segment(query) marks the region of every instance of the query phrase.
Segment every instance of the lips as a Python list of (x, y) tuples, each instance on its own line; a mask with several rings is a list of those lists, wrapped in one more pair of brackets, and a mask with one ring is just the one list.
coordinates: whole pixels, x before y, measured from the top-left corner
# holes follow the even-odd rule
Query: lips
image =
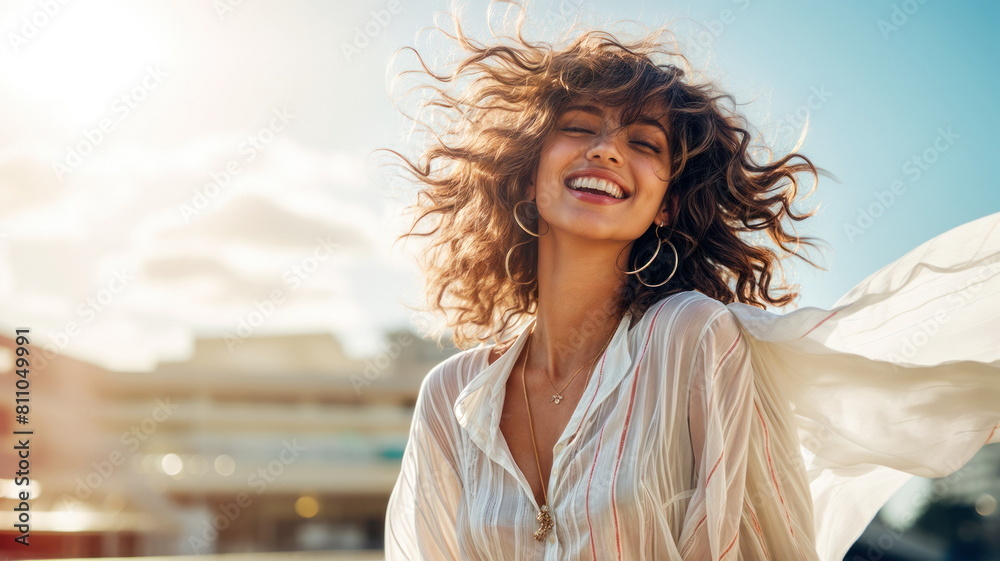
[(594, 196), (603, 197), (615, 200), (623, 200), (632, 195), (625, 187), (625, 182), (616, 174), (600, 168), (588, 168), (576, 171), (566, 176), (565, 184), (567, 188), (578, 193), (586, 193)]

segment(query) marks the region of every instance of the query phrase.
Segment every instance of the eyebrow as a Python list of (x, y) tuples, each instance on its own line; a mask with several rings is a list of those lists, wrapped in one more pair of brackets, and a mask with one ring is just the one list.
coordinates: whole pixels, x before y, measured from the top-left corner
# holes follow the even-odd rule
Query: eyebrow
[(593, 114), (597, 116), (603, 116), (603, 111), (596, 106), (592, 105), (570, 105), (563, 110), (564, 113), (569, 112), (574, 110), (581, 111)]
[[(583, 105), (570, 105), (563, 110), (564, 114), (574, 110), (588, 113), (599, 117), (603, 117), (604, 113), (600, 108), (594, 105), (585, 104)], [(661, 130), (666, 138), (670, 138), (664, 126), (658, 121), (648, 116), (642, 115), (637, 118), (636, 122), (657, 127)]]

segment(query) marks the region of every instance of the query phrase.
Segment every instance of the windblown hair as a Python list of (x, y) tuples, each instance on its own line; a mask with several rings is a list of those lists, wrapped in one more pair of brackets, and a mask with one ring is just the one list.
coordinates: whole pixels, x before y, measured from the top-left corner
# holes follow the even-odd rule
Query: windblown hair
[[(400, 236), (432, 236), (425, 259), (430, 305), (448, 315), (454, 343), (461, 348), (474, 341), (494, 340), (536, 309), (538, 283), (518, 284), (509, 279), (504, 260), (510, 246), (526, 241), (511, 255), (510, 272), (519, 283), (536, 278), (537, 242), (515, 223), (514, 205), (526, 198), (530, 178), (539, 161), (541, 148), (563, 108), (583, 98), (622, 108), (622, 125), (629, 124), (653, 107), (666, 111), (655, 116), (667, 125), (670, 170), (666, 198), (678, 197), (666, 231), (679, 256), (679, 265), (671, 281), (657, 288), (646, 287), (630, 274), (616, 299), (617, 311), (641, 317), (651, 304), (673, 293), (694, 289), (724, 303), (737, 301), (759, 307), (788, 305), (798, 298), (797, 285), (772, 285), (772, 272), (782, 258), (794, 255), (821, 269), (799, 252), (801, 245), (816, 245), (786, 230), (783, 220), (803, 220), (816, 212), (796, 213), (791, 207), (799, 189), (798, 173), (829, 174), (795, 151), (771, 162), (756, 163), (746, 120), (723, 103), (736, 101), (709, 81), (689, 79), (690, 64), (673, 44), (660, 38), (670, 32), (662, 25), (633, 42), (621, 42), (605, 30), (584, 30), (559, 49), (546, 42), (528, 42), (522, 35), (525, 13), (521, 10), (513, 36), (498, 35), (499, 43), (485, 46), (467, 37), (454, 13), (455, 35), (437, 28), (467, 53), (448, 74), (435, 74), (413, 48), (422, 69), (403, 72), (425, 74), (441, 85), (421, 86), (433, 92), (422, 108), (440, 108), (449, 123), (441, 133), (414, 117), (434, 137), (415, 164), (395, 150), (383, 149), (399, 157), (421, 186), (411, 210), (418, 214), (408, 232)], [(658, 243), (652, 226), (632, 244), (629, 264), (636, 268), (647, 262)], [(673, 254), (665, 243), (654, 264), (641, 273), (648, 284), (660, 282), (673, 269)], [(762, 230), (784, 255), (746, 238)], [(521, 204), (519, 216), (532, 231), (538, 232), (536, 223)], [(422, 233), (413, 230), (427, 219), (434, 227)], [(456, 83), (453, 93), (443, 86)]]

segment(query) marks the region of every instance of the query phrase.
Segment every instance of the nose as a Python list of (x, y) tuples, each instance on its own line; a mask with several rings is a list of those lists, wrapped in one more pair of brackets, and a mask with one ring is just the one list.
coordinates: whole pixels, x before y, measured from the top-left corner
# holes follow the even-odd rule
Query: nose
[(615, 136), (606, 131), (596, 134), (593, 142), (587, 150), (586, 159), (591, 160), (595, 158), (604, 160), (618, 164), (622, 164), (622, 158)]

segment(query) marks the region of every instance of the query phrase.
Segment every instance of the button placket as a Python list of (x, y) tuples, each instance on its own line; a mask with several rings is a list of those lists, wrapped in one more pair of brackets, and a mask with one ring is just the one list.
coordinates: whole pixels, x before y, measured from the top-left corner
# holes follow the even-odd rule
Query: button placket
[(565, 442), (558, 442), (553, 449), (553, 461), (550, 474), (550, 478), (549, 493), (554, 495), (559, 485), (558, 483), (564, 461), (564, 456), (563, 452), (567, 446)]
[(558, 561), (560, 557), (558, 541), (554, 529), (552, 530), (546, 539), (545, 554), (546, 561)]
[[(575, 439), (575, 434), (567, 441), (561, 441), (556, 444), (553, 449), (553, 460), (549, 480), (549, 486), (548, 490), (550, 502), (554, 505), (560, 504), (562, 493), (562, 471), (564, 466), (568, 461), (568, 454), (562, 453), (572, 446)], [(555, 540), (555, 531), (550, 533), (551, 540)], [(559, 517), (555, 514), (556, 510), (553, 505), (554, 516)]]

